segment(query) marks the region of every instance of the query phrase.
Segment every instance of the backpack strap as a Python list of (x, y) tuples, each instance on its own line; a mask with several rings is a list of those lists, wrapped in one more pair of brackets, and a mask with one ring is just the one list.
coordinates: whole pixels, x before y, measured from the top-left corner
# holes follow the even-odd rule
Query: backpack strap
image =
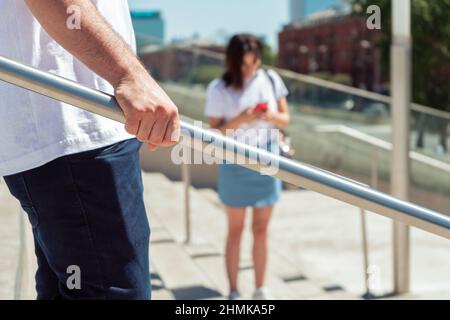
[(275, 80), (270, 74), (267, 69), (266, 71), (264, 68), (264, 74), (265, 72), (266, 76), (269, 80), (271, 84), (274, 95), (275, 100), (277, 101), (277, 97), (275, 84)]

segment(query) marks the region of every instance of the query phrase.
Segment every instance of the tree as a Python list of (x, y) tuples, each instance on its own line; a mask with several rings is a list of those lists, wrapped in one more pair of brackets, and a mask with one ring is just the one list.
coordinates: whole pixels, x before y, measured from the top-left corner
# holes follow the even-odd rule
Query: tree
[[(439, 110), (450, 111), (450, 0), (431, 1), (427, 0), (411, 0), (412, 6), (411, 10), (413, 47), (412, 52), (413, 65), (412, 72), (413, 101)], [(366, 15), (367, 9), (370, 5), (376, 5), (380, 7), (382, 15), (382, 35), (379, 44), (383, 54), (383, 70), (385, 76), (389, 76), (390, 64), (391, 22), (392, 0), (349, 0), (353, 6), (355, 14)], [(448, 121), (441, 119), (435, 119), (435, 128), (440, 134), (441, 145), (446, 151), (447, 129)], [(419, 124), (419, 138), (417, 142), (417, 147), (423, 147), (423, 141), (424, 127), (430, 118), (423, 114)]]
[(275, 66), (276, 62), (276, 55), (268, 44), (264, 43), (263, 44), (263, 54), (262, 61), (264, 65), (273, 66)]
[(204, 65), (200, 65), (194, 68), (188, 76), (186, 80), (191, 84), (201, 84), (206, 86), (212, 81), (217, 78), (220, 78), (223, 72), (223, 66), (210, 64), (206, 64)]

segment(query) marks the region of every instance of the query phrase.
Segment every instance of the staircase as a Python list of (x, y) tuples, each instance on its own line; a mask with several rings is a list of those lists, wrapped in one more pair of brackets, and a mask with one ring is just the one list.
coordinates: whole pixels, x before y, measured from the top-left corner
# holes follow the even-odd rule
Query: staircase
[[(173, 182), (167, 179), (164, 175), (156, 173), (143, 174), (146, 205), (152, 227), (151, 246), (152, 281), (153, 287), (153, 299), (224, 299), (228, 292), (228, 288), (224, 263), (224, 246), (226, 226), (226, 216), (215, 192), (209, 189), (198, 190), (191, 187), (192, 233), (192, 240), (190, 244), (184, 244), (185, 238), (183, 204), (183, 182)], [(271, 247), (267, 277), (267, 285), (271, 290), (272, 296), (276, 299), (358, 299), (358, 296), (347, 292), (341, 287), (334, 284), (311, 280), (279, 252), (275, 247)], [(243, 237), (239, 278), (240, 291), (244, 299), (250, 298), (254, 288), (253, 269), (251, 258), (251, 236), (247, 229)]]
[[(362, 260), (360, 242), (359, 209), (309, 191), (290, 191), (283, 193), (283, 198), (276, 207), (270, 228), (269, 262), (266, 283), (275, 299), (332, 299), (337, 300), (360, 299), (363, 292)], [(226, 232), (226, 216), (217, 195), (213, 190), (191, 188), (191, 208), (192, 242), (185, 245), (184, 187), (182, 182), (175, 182), (158, 173), (143, 173), (145, 203), (152, 229), (150, 256), (153, 300), (188, 299), (224, 299), (228, 292), (228, 287), (224, 263), (224, 247)], [(20, 213), (18, 202), (10, 196), (5, 184), (1, 179), (0, 184), (0, 299), (35, 299), (34, 274), (36, 267), (31, 231), (25, 215)], [(450, 248), (447, 240), (412, 228), (413, 262), (415, 267), (413, 275), (414, 294), (392, 297), (396, 299), (449, 299), (447, 267), (450, 259), (446, 254)], [(369, 236), (372, 264), (379, 265), (382, 271), (383, 291), (387, 291), (391, 282), (390, 265), (390, 219), (368, 214)], [(244, 299), (250, 298), (254, 289), (253, 270), (251, 255), (251, 215), (248, 213), (241, 248), (241, 261), (239, 277), (239, 288)]]

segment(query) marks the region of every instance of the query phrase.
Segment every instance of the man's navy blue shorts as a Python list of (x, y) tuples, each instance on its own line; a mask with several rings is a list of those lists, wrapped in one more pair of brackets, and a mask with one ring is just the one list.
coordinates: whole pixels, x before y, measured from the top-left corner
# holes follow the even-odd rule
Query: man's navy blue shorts
[[(139, 156), (139, 150), (142, 144), (134, 138), (106, 147), (59, 158), (38, 168), (17, 174), (4, 177), (11, 193), (19, 200), (22, 207), (27, 213), (33, 229), (38, 268), (36, 275), (36, 287), (39, 299), (150, 299), (151, 291), (149, 268), (149, 244), (150, 230), (143, 199), (143, 188)], [(74, 288), (73, 276), (79, 267), (81, 289)]]

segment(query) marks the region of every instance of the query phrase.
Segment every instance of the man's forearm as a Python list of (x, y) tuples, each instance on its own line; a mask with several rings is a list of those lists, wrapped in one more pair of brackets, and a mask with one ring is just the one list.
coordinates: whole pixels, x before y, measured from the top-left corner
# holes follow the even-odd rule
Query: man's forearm
[[(100, 14), (90, 0), (26, 0), (27, 5), (49, 35), (88, 67), (116, 87), (122, 79), (130, 73), (145, 70), (132, 50), (119, 35), (117, 35), (111, 27)], [(81, 29), (69, 29), (66, 24), (69, 17), (67, 10), (71, 5), (75, 5), (80, 9)]]
[[(159, 146), (171, 146), (179, 140), (179, 117), (177, 108), (164, 91), (149, 74), (126, 42), (118, 35), (114, 31), (101, 15), (90, 0), (25, 0), (33, 14), (52, 38), (94, 72), (112, 84), (115, 97), (123, 111), (126, 119), (125, 130), (129, 133), (136, 136), (140, 141), (147, 142), (151, 150), (155, 150)], [(69, 17), (67, 10), (74, 5), (80, 12), (80, 29), (71, 29), (67, 27), (67, 21)]]

